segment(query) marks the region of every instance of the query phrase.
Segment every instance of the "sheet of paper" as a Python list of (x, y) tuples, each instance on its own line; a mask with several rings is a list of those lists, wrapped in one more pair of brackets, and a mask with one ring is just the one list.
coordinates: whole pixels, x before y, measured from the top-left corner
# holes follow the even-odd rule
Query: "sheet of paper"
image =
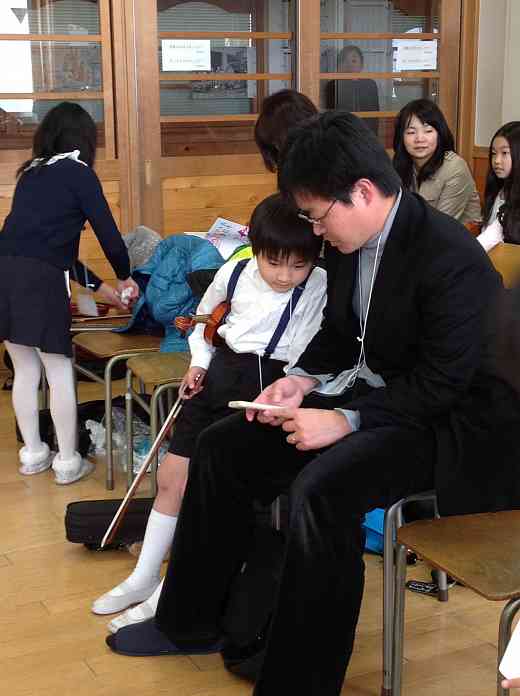
[(91, 292), (87, 291), (80, 291), (77, 295), (77, 305), (79, 313), (85, 316), (90, 316), (97, 317), (99, 313), (96, 303)]
[(206, 239), (212, 243), (219, 251), (225, 260), (230, 257), (236, 248), (248, 243), (248, 228), (238, 223), (218, 217), (206, 234)]

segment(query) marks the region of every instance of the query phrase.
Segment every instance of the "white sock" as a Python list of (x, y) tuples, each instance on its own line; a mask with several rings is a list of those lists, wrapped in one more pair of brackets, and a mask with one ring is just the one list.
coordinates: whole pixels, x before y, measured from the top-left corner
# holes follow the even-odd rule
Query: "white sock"
[(164, 578), (152, 595), (148, 599), (134, 607), (132, 607), (113, 619), (108, 624), (108, 629), (113, 633), (117, 632), (120, 628), (152, 618), (156, 614), (158, 602), (163, 588)]
[(155, 582), (159, 582), (161, 565), (172, 543), (178, 517), (164, 514), (152, 509), (149, 516), (144, 539), (140, 555), (135, 568), (131, 575), (127, 578), (127, 582), (136, 589), (148, 586)]
[(12, 401), (18, 425), (27, 450), (32, 453), (40, 452), (44, 446), (40, 437), (39, 427), (38, 390), (41, 374), (41, 363), (37, 352), (35, 348), (5, 341), (5, 346), (12, 360), (14, 367), (14, 377), (12, 391)]

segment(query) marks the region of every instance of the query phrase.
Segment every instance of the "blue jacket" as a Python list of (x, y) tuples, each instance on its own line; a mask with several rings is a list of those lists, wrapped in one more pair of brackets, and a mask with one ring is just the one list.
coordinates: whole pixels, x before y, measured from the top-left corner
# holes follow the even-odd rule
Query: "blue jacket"
[(194, 296), (187, 281), (187, 275), (194, 271), (206, 269), (218, 269), (224, 262), (222, 256), (210, 242), (192, 235), (172, 235), (159, 243), (149, 261), (144, 265), (136, 269), (133, 274), (141, 289), (145, 288), (132, 310), (132, 317), (127, 326), (118, 330), (123, 332), (133, 329), (138, 329), (150, 324), (150, 320), (163, 326), (165, 333), (160, 349), (163, 352), (177, 352), (188, 351), (188, 342), (173, 325), (175, 317), (194, 313), (200, 299)]

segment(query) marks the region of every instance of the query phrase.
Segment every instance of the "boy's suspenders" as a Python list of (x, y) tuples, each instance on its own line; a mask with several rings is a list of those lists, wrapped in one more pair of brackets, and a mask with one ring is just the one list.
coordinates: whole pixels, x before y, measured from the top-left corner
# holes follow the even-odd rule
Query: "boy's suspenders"
[[(275, 349), (288, 324), (292, 314), (304, 290), (310, 274), (299, 286), (294, 288), (291, 296), (284, 310), (277, 326), (270, 341), (265, 350), (263, 357), (268, 358), (271, 356)], [(227, 289), (226, 302), (230, 305), (239, 277), (250, 259), (243, 259), (237, 263), (233, 270), (229, 280)]]

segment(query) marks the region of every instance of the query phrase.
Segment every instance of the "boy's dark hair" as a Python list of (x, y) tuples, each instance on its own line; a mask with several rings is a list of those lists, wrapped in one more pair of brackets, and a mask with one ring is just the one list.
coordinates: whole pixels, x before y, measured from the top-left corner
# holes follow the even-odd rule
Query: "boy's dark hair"
[[(484, 199), (484, 225), (488, 225), (495, 199), (502, 188), (505, 201), (499, 212), (499, 220), (503, 227), (504, 241), (519, 244), (520, 240), (520, 121), (513, 121), (505, 124), (499, 128), (493, 136), (489, 150), (489, 167), (486, 181)], [(492, 150), (494, 139), (501, 136), (508, 142), (511, 155), (511, 174), (504, 180), (497, 177), (492, 168)]]
[(443, 163), (446, 153), (450, 151), (456, 152), (453, 135), (442, 112), (435, 103), (427, 99), (418, 99), (408, 103), (399, 113), (396, 119), (393, 144), (394, 152), (393, 163), (402, 180), (405, 187), (410, 189), (413, 182), (413, 175), (414, 163), (404, 144), (404, 134), (413, 116), (417, 117), (423, 124), (427, 124), (434, 128), (438, 135), (437, 147), (431, 158), (419, 171), (417, 175), (417, 187), (436, 173)]
[(263, 101), (261, 112), (255, 126), (254, 137), (267, 169), (272, 172), (276, 171), (281, 148), (286, 140), (289, 129), (309, 118), (316, 115), (318, 111), (310, 99), (295, 90), (285, 89), (272, 94)]
[(95, 123), (91, 117), (80, 105), (70, 102), (62, 102), (47, 113), (38, 127), (34, 136), (32, 157), (21, 165), (17, 172), (17, 176), (21, 175), (26, 167), (31, 163), (34, 158), (42, 158), (42, 162), (36, 168), (43, 165), (54, 155), (79, 149), (80, 153), (79, 158), (91, 167), (95, 160), (97, 136)]
[(337, 199), (351, 204), (350, 192), (355, 183), (362, 178), (369, 179), (386, 198), (399, 192), (401, 183), (384, 148), (373, 134), (358, 117), (350, 113), (338, 111), (333, 111), (319, 115), (301, 126), (291, 130), (281, 155), (278, 174), (279, 190), (294, 203), (294, 195), (300, 193), (314, 195), (328, 200)]
[(254, 255), (262, 254), (270, 258), (279, 259), (279, 258), (288, 259), (291, 253), (305, 261), (315, 262), (318, 258), (323, 240), (314, 234), (312, 225), (299, 217), (293, 208), (287, 205), (280, 193), (276, 193), (268, 197), (258, 204), (252, 214), (249, 229), (249, 238), (251, 242)]

